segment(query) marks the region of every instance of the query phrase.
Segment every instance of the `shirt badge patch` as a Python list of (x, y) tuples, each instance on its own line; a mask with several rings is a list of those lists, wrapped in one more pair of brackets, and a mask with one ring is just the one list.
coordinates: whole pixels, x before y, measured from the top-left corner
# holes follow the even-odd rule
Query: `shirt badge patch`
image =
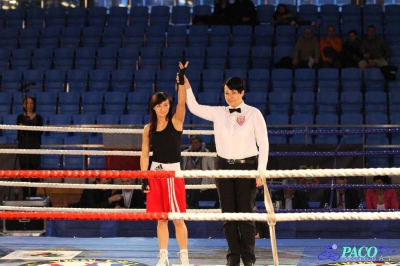
[(237, 123), (241, 126), (244, 124), (245, 120), (245, 116), (238, 116), (236, 120)]

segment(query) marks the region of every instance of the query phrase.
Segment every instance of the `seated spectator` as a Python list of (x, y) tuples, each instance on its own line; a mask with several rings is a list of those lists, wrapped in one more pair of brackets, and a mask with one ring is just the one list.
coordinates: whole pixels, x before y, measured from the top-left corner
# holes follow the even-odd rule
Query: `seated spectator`
[[(214, 157), (189, 156), (184, 156), (182, 163), (182, 170), (215, 170), (214, 161)], [(190, 148), (183, 152), (209, 152), (202, 140), (201, 136), (195, 135), (190, 138)], [(200, 189), (187, 189), (187, 202), (188, 208), (199, 208), (199, 199), (201, 191)], [(189, 185), (211, 184), (215, 184), (214, 179), (210, 178), (187, 178), (185, 183)], [(217, 191), (214, 189), (215, 193)]]
[[(119, 189), (114, 192), (113, 195), (122, 195), (122, 199), (117, 202), (115, 207), (118, 208), (145, 208), (145, 198), (143, 193), (141, 189)], [(121, 184), (124, 185), (134, 185), (136, 179), (128, 178), (122, 178), (121, 180)]]
[[(377, 188), (373, 189), (368, 189), (366, 195), (366, 209), (398, 209), (398, 203), (396, 194), (394, 189), (382, 189)], [(373, 181), (376, 185), (383, 185), (390, 184), (390, 180), (389, 176), (374, 176)]]
[(276, 25), (292, 25), (294, 26), (298, 25), (293, 15), (287, 8), (285, 4), (278, 4), (278, 5), (271, 21), (271, 24)]
[[(272, 201), (275, 202), (280, 201), (282, 205), (280, 208), (289, 210), (292, 209), (309, 209), (309, 207), (307, 197), (305, 191), (294, 189), (296, 188), (283, 188), (285, 189), (278, 190), (273, 193), (271, 197), (272, 197)], [(292, 178), (288, 178), (282, 181), (282, 185), (296, 185), (297, 183), (296, 179)]]
[(230, 0), (216, 0), (214, 4), (213, 19), (213, 23), (217, 25), (229, 25), (229, 9), (231, 5), (229, 1)]
[[(82, 193), (81, 198), (78, 204), (70, 204), (69, 207), (92, 208), (114, 208), (119, 200), (123, 199), (121, 194), (111, 195), (112, 191), (109, 189), (84, 189)], [(92, 184), (109, 184), (109, 179), (103, 178), (97, 178)]]
[[(354, 189), (340, 188), (332, 190), (328, 189), (324, 191), (323, 199), (320, 203), (320, 207), (323, 208), (326, 204), (329, 205), (331, 197), (331, 192), (333, 193), (332, 204), (331, 208), (350, 209), (356, 209), (359, 207), (360, 203), (359, 191)], [(340, 185), (348, 185), (348, 180), (344, 177), (339, 177), (335, 179), (335, 184)]]
[(344, 68), (358, 67), (360, 60), (362, 60), (363, 56), (361, 52), (361, 42), (359, 39), (355, 30), (350, 30), (348, 33), (348, 37), (347, 41), (343, 44), (342, 52), (341, 56), (342, 66)]
[(388, 65), (388, 60), (392, 52), (385, 39), (376, 36), (376, 30), (374, 26), (370, 25), (367, 29), (367, 36), (362, 40), (360, 49), (364, 59), (360, 61), (358, 65), (363, 70), (368, 67), (380, 67)]
[(319, 47), (320, 49), (320, 55), (322, 60), (321, 65), (322, 68), (336, 68), (340, 69), (341, 65), (340, 58), (340, 53), (342, 49), (342, 39), (335, 35), (335, 28), (332, 24), (327, 27), (327, 35), (323, 38), (320, 41)]
[(230, 24), (231, 26), (240, 25), (249, 25), (255, 27), (253, 26), (259, 25), (259, 22), (257, 18), (257, 12), (255, 6), (253, 2), (249, 0), (235, 0), (235, 2), (228, 8)]
[[(256, 229), (256, 233), (255, 237), (256, 239), (261, 238), (269, 238), (269, 230), (268, 223), (266, 222), (256, 221), (255, 223)], [(257, 206), (255, 205), (254, 204), (254, 208), (255, 212), (257, 210)]]
[(299, 38), (295, 45), (294, 54), (292, 62), (294, 68), (310, 68), (312, 67), (317, 68), (319, 61), (320, 56), (319, 53), (319, 45), (317, 37), (314, 36), (311, 28), (308, 27), (304, 29), (303, 36)]

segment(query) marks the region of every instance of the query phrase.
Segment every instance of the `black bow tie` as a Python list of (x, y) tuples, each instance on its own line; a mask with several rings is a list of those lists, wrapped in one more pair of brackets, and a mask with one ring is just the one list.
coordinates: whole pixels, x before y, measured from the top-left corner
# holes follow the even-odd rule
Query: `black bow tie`
[(241, 108), (231, 108), (233, 109), (229, 109), (230, 114), (231, 113), (236, 112), (241, 113)]

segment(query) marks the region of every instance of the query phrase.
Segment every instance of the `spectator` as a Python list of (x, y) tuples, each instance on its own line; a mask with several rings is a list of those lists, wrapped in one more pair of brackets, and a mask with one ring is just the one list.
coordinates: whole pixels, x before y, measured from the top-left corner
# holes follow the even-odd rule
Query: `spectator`
[(284, 4), (278, 4), (278, 5), (271, 21), (271, 24), (276, 25), (289, 25), (298, 26), (292, 13), (288, 10), (286, 5)]
[[(309, 207), (307, 197), (305, 191), (294, 189), (296, 188), (283, 188), (285, 189), (278, 190), (272, 194), (272, 202), (281, 201), (282, 205), (281, 208), (284, 209), (290, 210), (291, 209), (309, 209)], [(296, 179), (292, 178), (288, 178), (282, 181), (282, 185), (296, 185), (297, 183)]]
[(340, 69), (341, 65), (340, 58), (340, 53), (342, 49), (342, 39), (335, 35), (335, 28), (332, 24), (327, 27), (327, 35), (323, 38), (320, 41), (319, 47), (320, 51), (320, 55), (322, 60), (321, 65), (322, 68), (336, 68)]
[[(81, 198), (78, 204), (73, 204), (69, 205), (70, 207), (93, 208), (114, 208), (118, 201), (122, 200), (123, 196), (119, 194), (112, 195), (112, 191), (109, 189), (84, 189), (82, 193)], [(111, 180), (104, 178), (97, 178), (92, 184), (109, 184)]]
[[(398, 209), (398, 203), (396, 194), (393, 189), (382, 189), (377, 188), (373, 189), (368, 189), (366, 195), (366, 209)], [(390, 184), (390, 180), (389, 176), (374, 176), (373, 181), (376, 185), (385, 185)]]
[(317, 37), (314, 36), (311, 27), (304, 28), (303, 37), (299, 38), (297, 42), (294, 50), (294, 54), (292, 62), (294, 68), (309, 68), (313, 67), (316, 68), (318, 67), (320, 55), (319, 54), (319, 45)]
[(391, 50), (386, 41), (382, 38), (376, 36), (376, 28), (370, 24), (367, 29), (367, 36), (362, 40), (360, 49), (362, 54), (364, 58), (358, 64), (361, 69), (365, 69), (368, 67), (380, 67), (388, 65), (388, 60), (391, 55)]
[[(119, 189), (114, 192), (113, 195), (122, 195), (122, 199), (117, 202), (116, 203), (116, 208), (144, 208), (145, 204), (144, 195), (141, 190), (129, 189)], [(122, 185), (134, 185), (135, 181), (135, 179), (129, 178), (123, 178), (120, 180)]]
[[(353, 189), (341, 188), (336, 188), (338, 189), (334, 189), (333, 194), (332, 208), (351, 209), (356, 209), (358, 208), (360, 204), (360, 200), (359, 193), (357, 190)], [(320, 202), (320, 206), (322, 209), (325, 205), (330, 203), (330, 196), (332, 191), (330, 190), (325, 190), (324, 193), (324, 197), (323, 201)], [(340, 185), (347, 185), (348, 182), (346, 177), (339, 177), (335, 179), (335, 184)]]
[(214, 3), (213, 20), (215, 25), (229, 25), (229, 9), (231, 5), (229, 1), (230, 0), (219, 0)]
[(228, 8), (229, 14), (230, 26), (241, 25), (250, 25), (254, 27), (254, 26), (259, 25), (259, 22), (257, 18), (257, 10), (256, 12), (255, 6), (253, 2), (249, 0), (235, 0), (235, 2)]
[[(269, 238), (269, 228), (267, 222), (256, 221), (255, 223), (256, 229), (256, 233), (255, 237), (256, 239), (263, 238)], [(257, 211), (257, 207), (258, 206), (254, 205), (254, 210)]]
[[(182, 170), (214, 170), (214, 158), (210, 157), (192, 156), (183, 157)], [(183, 152), (209, 152), (202, 140), (201, 136), (195, 135), (190, 138), (190, 148)], [(199, 208), (198, 201), (199, 201), (200, 189), (187, 189), (187, 206), (190, 208)], [(186, 180), (186, 184), (194, 185), (207, 184), (214, 184), (214, 180), (211, 178), (190, 178)]]
[(348, 37), (347, 41), (343, 44), (342, 55), (342, 67), (345, 68), (358, 67), (358, 65), (363, 56), (361, 52), (361, 42), (359, 39), (355, 30), (350, 30), (348, 33)]
[[(30, 97), (26, 97), (23, 101), (23, 113), (19, 114), (17, 118), (17, 125), (32, 126), (43, 126), (43, 120), (42, 116), (36, 113), (36, 102), (34, 98)], [(44, 131), (17, 130), (18, 149), (40, 149), (41, 145), (41, 137)], [(18, 157), (21, 170), (40, 170), (40, 162), (41, 158), (40, 154), (19, 154)], [(35, 197), (37, 189), (36, 187), (22, 187), (23, 195), (23, 200), (27, 197)], [(33, 182), (38, 182), (41, 180), (37, 178), (28, 178), (28, 181)]]

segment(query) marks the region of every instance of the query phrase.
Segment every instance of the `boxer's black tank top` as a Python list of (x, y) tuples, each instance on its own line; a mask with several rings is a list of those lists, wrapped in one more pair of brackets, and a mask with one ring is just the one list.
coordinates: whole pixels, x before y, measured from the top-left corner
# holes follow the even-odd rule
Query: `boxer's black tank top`
[(182, 131), (177, 131), (174, 127), (172, 121), (168, 121), (168, 123), (165, 129), (161, 131), (155, 131), (150, 138), (150, 143), (152, 148), (153, 154), (152, 160), (161, 163), (173, 163), (180, 162), (181, 156), (181, 147)]

